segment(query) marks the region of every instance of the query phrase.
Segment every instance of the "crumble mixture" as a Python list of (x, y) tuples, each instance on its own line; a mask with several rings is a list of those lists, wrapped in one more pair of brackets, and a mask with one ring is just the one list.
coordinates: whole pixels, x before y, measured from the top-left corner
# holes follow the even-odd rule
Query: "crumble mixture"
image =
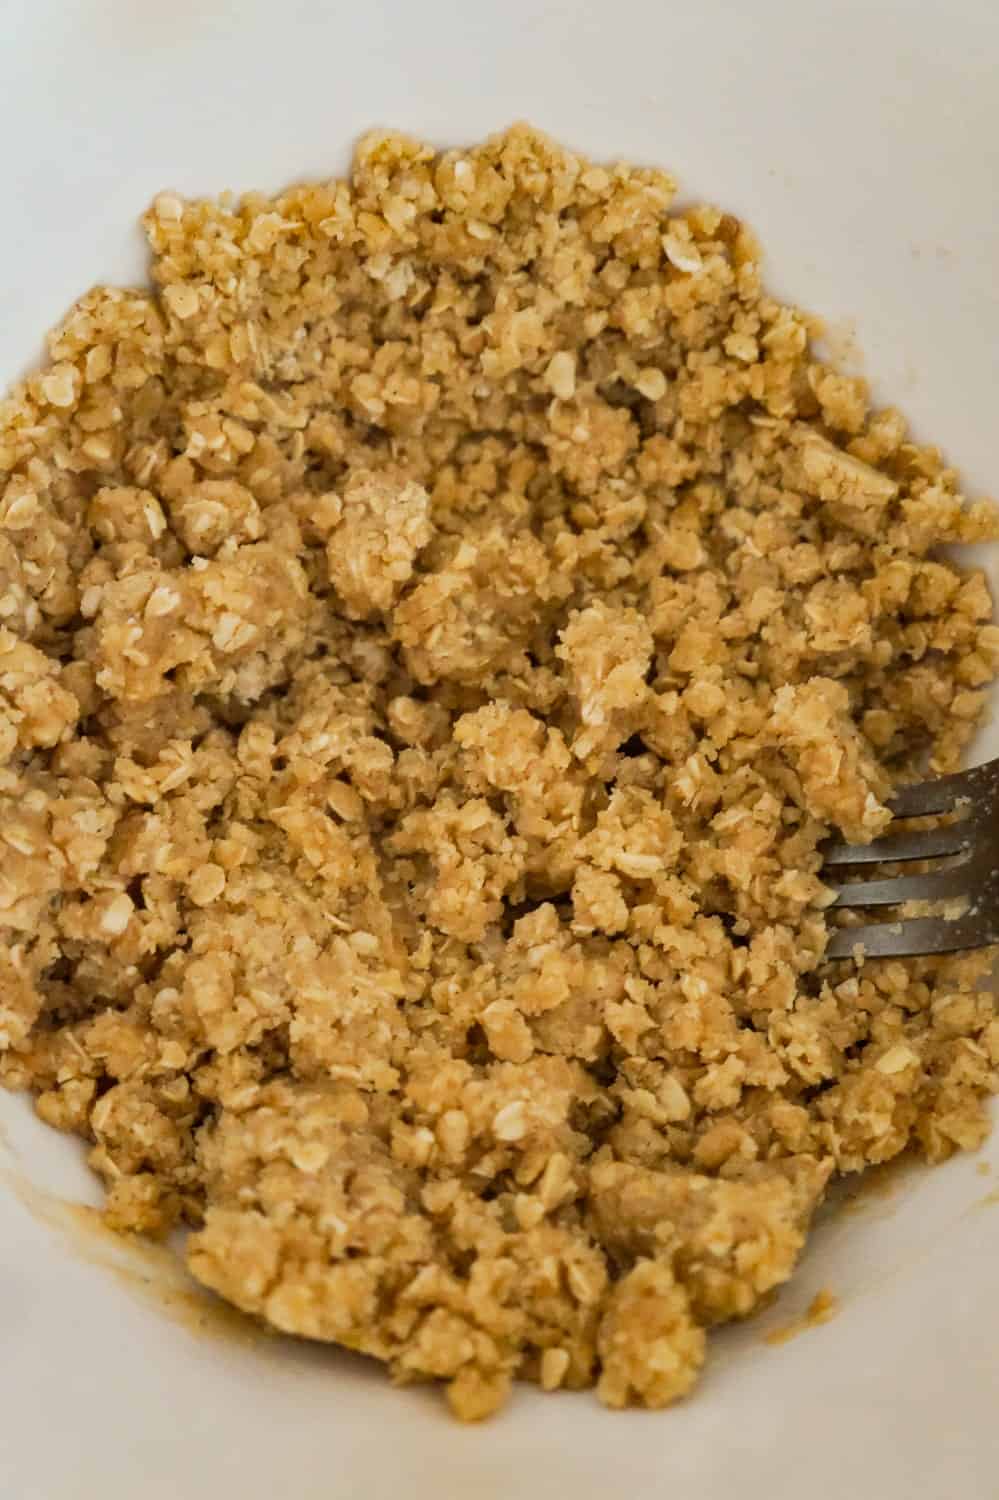
[(42, 1119), (87, 1140), (113, 1227), (159, 1236), (184, 1223), (193, 1275), (277, 1329), (358, 1349), (387, 1362), (395, 1380), (441, 1379), (460, 1418), (490, 1414), (518, 1375), (549, 1389), (595, 1386), (608, 1406), (669, 1404), (695, 1383), (711, 1326), (746, 1314), (791, 1273), (828, 1180), (917, 1147), (931, 1162), (982, 1142), (999, 1054), (999, 1024), (979, 984), (992, 955), (823, 965), (826, 923), (816, 847), (833, 826), (862, 841), (884, 828), (893, 783), (957, 766), (999, 662), (984, 577), (940, 559), (937, 544), (997, 536), (995, 512), (965, 502), (936, 450), (913, 444), (897, 411), (871, 411), (864, 386), (816, 359), (813, 320), (761, 291), (758, 243), (739, 220), (705, 206), (677, 212), (666, 172), (591, 164), (521, 126), (477, 148), (441, 154), (393, 133), (363, 140), (350, 178), (214, 204), (162, 194), (146, 217), (156, 291), (99, 288), (82, 299), (51, 339), (51, 363), (0, 404), (0, 1071), (8, 1086), (32, 1089)]

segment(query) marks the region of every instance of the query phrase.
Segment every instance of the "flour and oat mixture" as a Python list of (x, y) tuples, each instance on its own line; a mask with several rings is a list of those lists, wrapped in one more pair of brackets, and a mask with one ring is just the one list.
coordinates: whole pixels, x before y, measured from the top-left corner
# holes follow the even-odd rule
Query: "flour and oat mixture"
[(809, 348), (815, 322), (761, 292), (759, 247), (743, 224), (709, 207), (673, 212), (674, 182), (661, 170), (595, 167), (521, 126), (475, 149), (440, 154), (397, 134), (364, 139), (350, 179), (217, 204), (160, 196), (146, 217), (156, 292), (100, 289), (84, 297), (51, 340), (51, 364), (0, 405), (0, 1071), (7, 1085), (33, 1089), (42, 1119), (86, 1138), (114, 1227), (156, 1234), (189, 1224), (188, 1263), (198, 1280), (279, 1329), (374, 1354), (401, 1380), (440, 1378), (459, 1417), (486, 1416), (520, 1375), (548, 1388), (596, 1386), (607, 1405), (670, 1403), (697, 1380), (709, 1327), (746, 1314), (791, 1273), (829, 1179), (916, 1147), (934, 1162), (982, 1142), (999, 1053), (999, 1024), (978, 985), (991, 956), (822, 965), (827, 930), (816, 846), (832, 827), (859, 841), (880, 831), (895, 781), (957, 766), (999, 662), (986, 583), (935, 556), (938, 543), (996, 536), (995, 512), (965, 503), (936, 451), (912, 444), (896, 411), (871, 412), (862, 383), (827, 369)]

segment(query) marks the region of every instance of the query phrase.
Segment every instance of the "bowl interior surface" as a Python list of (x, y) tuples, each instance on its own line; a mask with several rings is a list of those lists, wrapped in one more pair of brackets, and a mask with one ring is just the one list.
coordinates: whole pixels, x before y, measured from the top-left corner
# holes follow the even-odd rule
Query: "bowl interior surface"
[[(685, 197), (707, 199), (747, 218), (762, 235), (773, 289), (830, 320), (833, 344), (959, 465), (971, 494), (996, 485), (999, 310), (999, 16), (988, 0), (908, 5), (889, 0), (845, 0), (825, 10), (795, 1), (553, 0), (543, 8), (524, 0), (456, 7), (444, 0), (369, 0), (365, 6), (270, 0), (8, 0), (0, 12), (0, 383), (36, 362), (44, 332), (93, 282), (145, 279), (137, 216), (159, 188), (195, 193), (278, 187), (293, 179), (342, 173), (354, 138), (370, 125), (394, 125), (442, 145), (475, 140), (521, 117), (593, 156), (659, 163), (676, 172)], [(0, 1094), (0, 1326), (0, 1474), (17, 1500), (208, 1500), (430, 1497), (659, 1496), (881, 1495), (886, 1500), (991, 1495), (999, 1481), (999, 1437), (992, 1392), (999, 1365), (999, 1209), (987, 1206), (997, 1146), (933, 1172), (906, 1172), (847, 1214), (829, 1213), (776, 1309), (716, 1336), (714, 1357), (694, 1398), (664, 1413), (605, 1413), (589, 1395), (546, 1398), (526, 1389), (486, 1428), (460, 1429), (427, 1389), (391, 1390), (375, 1365), (324, 1348), (203, 1333), (133, 1293), (146, 1271), (109, 1275), (106, 1252), (85, 1253), (43, 1194), (97, 1201), (78, 1148), (36, 1122), (25, 1100)], [(776, 1348), (762, 1336), (800, 1313), (821, 1286), (841, 1299), (834, 1321)], [(975, 758), (999, 753), (999, 729), (984, 730)]]

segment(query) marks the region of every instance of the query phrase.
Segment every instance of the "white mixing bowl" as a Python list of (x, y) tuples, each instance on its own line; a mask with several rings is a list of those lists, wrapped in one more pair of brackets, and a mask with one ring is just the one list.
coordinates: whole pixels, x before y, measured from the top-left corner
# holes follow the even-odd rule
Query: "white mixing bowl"
[[(394, 124), (442, 144), (473, 140), (520, 117), (593, 154), (664, 164), (686, 189), (750, 219), (768, 247), (771, 285), (854, 334), (879, 396), (904, 406), (921, 436), (939, 442), (962, 468), (970, 491), (987, 489), (999, 470), (999, 88), (999, 13), (989, 0), (608, 0), (364, 0), (3, 0), (0, 12), (0, 379), (7, 381), (37, 357), (42, 332), (93, 282), (144, 276), (136, 216), (160, 187), (195, 193), (263, 187), (343, 171), (355, 135), (373, 124)], [(376, 1366), (335, 1351), (193, 1333), (81, 1251), (24, 1182), (70, 1197), (95, 1198), (76, 1146), (36, 1123), (24, 1098), (0, 1097), (8, 1174), (0, 1183), (0, 1494), (13, 1500), (436, 1500), (440, 1497), (729, 1500), (840, 1500), (985, 1500), (999, 1494), (999, 1209), (982, 1205), (996, 1148), (905, 1179), (892, 1195), (821, 1225), (797, 1277), (765, 1317), (715, 1336), (715, 1357), (694, 1397), (666, 1412), (609, 1414), (589, 1394), (546, 1397), (525, 1388), (492, 1424), (463, 1430), (427, 1389), (392, 1390)], [(835, 1320), (777, 1348), (762, 1342), (766, 1329), (789, 1321), (823, 1285), (842, 1302)], [(981, 739), (980, 757), (999, 749), (996, 732)]]

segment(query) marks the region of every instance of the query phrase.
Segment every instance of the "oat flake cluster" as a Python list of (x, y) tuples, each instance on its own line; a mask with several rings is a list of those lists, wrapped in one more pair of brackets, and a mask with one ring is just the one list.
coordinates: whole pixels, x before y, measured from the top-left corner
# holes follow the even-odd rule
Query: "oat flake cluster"
[(999, 660), (986, 583), (936, 556), (938, 543), (996, 536), (994, 512), (965, 503), (936, 451), (912, 444), (898, 412), (870, 410), (862, 383), (826, 368), (809, 347), (814, 322), (761, 292), (758, 246), (742, 223), (709, 207), (672, 212), (673, 181), (659, 170), (596, 167), (520, 127), (478, 148), (439, 154), (400, 135), (370, 135), (349, 179), (215, 204), (162, 195), (146, 217), (156, 292), (100, 289), (84, 297), (51, 339), (51, 363), (0, 405), (0, 1072), (8, 1085), (33, 1089), (42, 1119), (87, 1139), (113, 1226), (159, 1235), (184, 1222), (194, 1276), (276, 1328), (376, 1355), (399, 1381), (440, 1378), (459, 1417), (489, 1414), (518, 1375), (549, 1389), (595, 1385), (608, 1406), (668, 1404), (696, 1381), (708, 1327), (746, 1314), (791, 1273), (828, 1180), (917, 1146), (931, 1161), (981, 1142), (999, 1054), (999, 1025), (978, 986), (990, 956), (823, 966), (826, 925), (816, 846), (832, 826), (859, 840), (880, 831), (893, 782), (957, 764)]

